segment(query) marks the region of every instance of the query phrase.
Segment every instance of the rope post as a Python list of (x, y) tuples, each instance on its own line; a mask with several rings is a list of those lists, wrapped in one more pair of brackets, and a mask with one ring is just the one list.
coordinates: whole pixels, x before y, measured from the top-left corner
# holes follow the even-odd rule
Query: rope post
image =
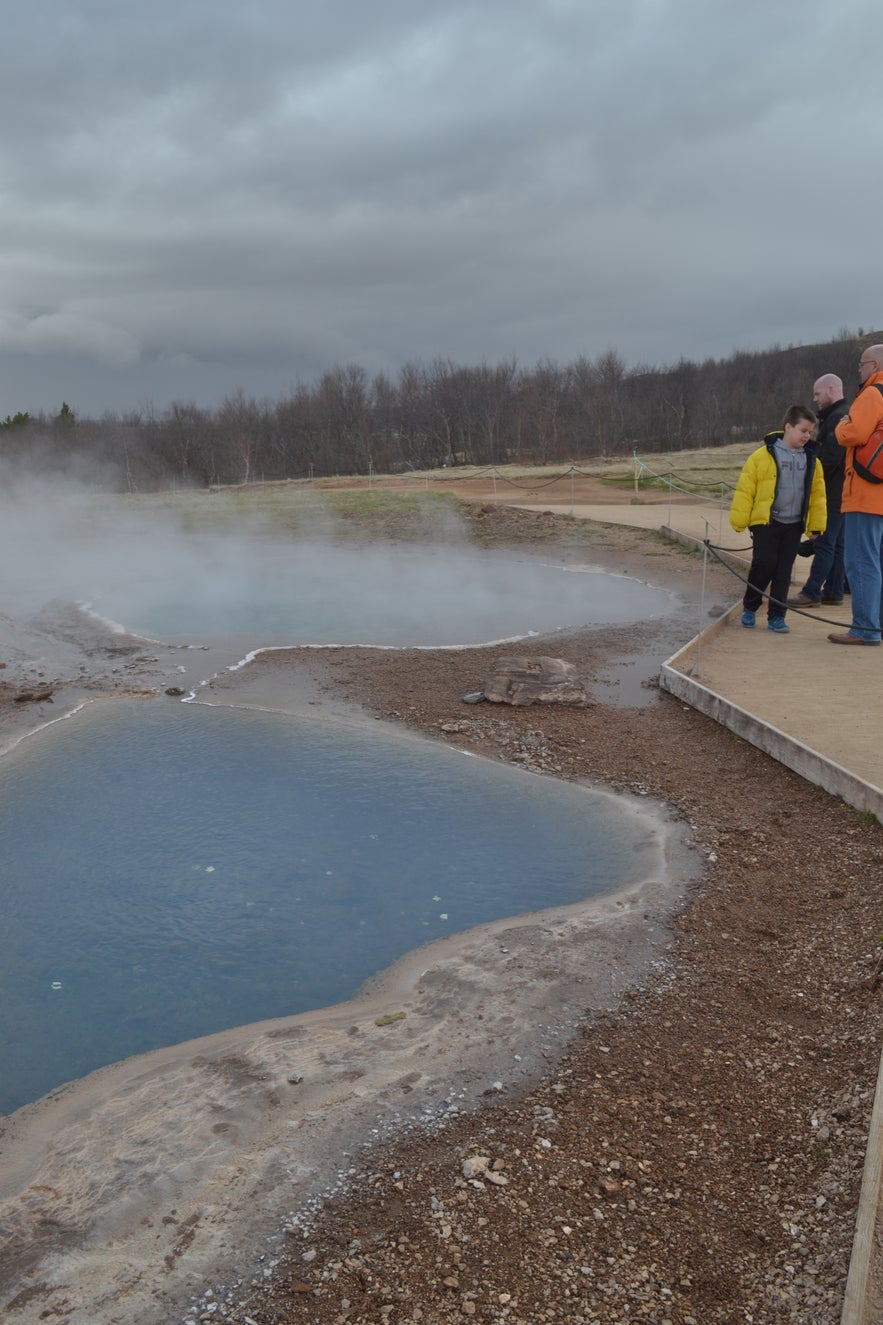
[(570, 514), (572, 518), (574, 515), (574, 479), (575, 471), (573, 466), (571, 464), (570, 471)]
[(673, 473), (671, 463), (669, 465), (668, 487), (669, 491), (668, 514), (668, 523), (670, 529), (672, 525), (672, 513), (673, 491)]
[(497, 492), (496, 479), (497, 477), (496, 468), (492, 468), (493, 501), (494, 505), (498, 504), (497, 503)]
[(639, 494), (639, 486), (640, 464), (636, 449), (633, 453), (634, 471), (634, 490), (636, 498)]
[(721, 480), (721, 488), (719, 514), (718, 543), (722, 545), (723, 516), (724, 512), (725, 490), (724, 480)]
[(705, 538), (703, 542), (703, 564), (701, 582), (699, 613), (699, 628), (697, 634), (697, 646), (695, 662), (690, 672), (691, 677), (701, 677), (701, 658), (702, 636), (705, 619), (705, 600), (708, 558), (709, 526), (705, 520)]

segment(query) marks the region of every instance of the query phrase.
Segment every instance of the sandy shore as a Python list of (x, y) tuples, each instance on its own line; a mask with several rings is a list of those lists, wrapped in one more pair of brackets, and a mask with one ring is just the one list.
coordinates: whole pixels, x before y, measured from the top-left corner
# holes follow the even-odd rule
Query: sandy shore
[[(659, 870), (629, 894), (493, 925), (411, 954), (351, 1003), (321, 1013), (249, 1027), (127, 1061), (64, 1088), (4, 1121), (3, 1137), (1, 1296), (9, 1321), (167, 1322), (204, 1317), (242, 1322), (490, 1319), (519, 1321), (653, 1319), (679, 1321), (833, 1321), (845, 1276), (877, 1055), (873, 940), (880, 858), (879, 828), (860, 824), (849, 810), (665, 695), (637, 707), (599, 701), (582, 711), (464, 707), (460, 696), (480, 686), (492, 653), (345, 649), (262, 655), (246, 670), (220, 675), (200, 697), (219, 702), (369, 715), (539, 773), (610, 786), (631, 796), (659, 827)], [(694, 632), (693, 566), (684, 554), (643, 547), (607, 549), (608, 564), (682, 591), (684, 610), (653, 626), (554, 637), (555, 653), (572, 660), (608, 702), (619, 665), (639, 676)], [(463, 1180), (462, 1158), (492, 1151), (506, 1183)]]

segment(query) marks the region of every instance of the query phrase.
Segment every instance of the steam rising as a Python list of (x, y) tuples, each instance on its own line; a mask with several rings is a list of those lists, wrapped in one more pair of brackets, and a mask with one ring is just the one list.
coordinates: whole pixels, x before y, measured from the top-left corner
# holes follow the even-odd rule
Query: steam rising
[[(243, 637), (243, 648), (285, 642), (439, 645), (475, 644), (581, 625), (631, 621), (666, 610), (665, 596), (636, 581), (606, 576), (583, 567), (583, 574), (566, 573), (554, 562), (466, 547), (465, 533), (454, 513), (430, 514), (422, 531), (428, 543), (385, 545), (354, 542), (352, 526), (324, 505), (319, 494), (305, 491), (296, 506), (273, 507), (273, 493), (262, 494), (263, 517), (240, 496), (200, 492), (148, 499), (99, 495), (70, 480), (49, 483), (20, 477), (5, 484), (0, 509), (0, 543), (5, 565), (17, 569), (3, 578), (0, 599), (6, 654), (24, 662), (36, 646), (27, 631), (41, 630), (38, 652), (44, 665), (52, 666), (51, 636), (58, 652), (66, 636), (59, 617), (75, 602), (127, 631), (176, 644), (228, 636)], [(297, 524), (292, 532), (283, 530), (281, 520)]]

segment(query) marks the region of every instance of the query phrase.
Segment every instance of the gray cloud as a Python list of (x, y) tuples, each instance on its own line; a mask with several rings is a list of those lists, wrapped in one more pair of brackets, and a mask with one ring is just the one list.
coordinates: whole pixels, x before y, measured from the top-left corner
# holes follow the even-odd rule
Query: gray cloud
[(876, 240), (879, 189), (873, 155), (880, 98), (871, 1), (708, 4), (706, 0), (413, 0), (330, 0), (326, 5), (159, 0), (147, 10), (100, 0), (47, 0), (8, 19), (0, 108), (11, 130), (0, 147), (4, 242), (0, 254), (0, 412), (57, 408), (62, 397), (87, 413), (187, 398), (211, 405), (236, 388), (272, 397), (342, 359), (389, 371), (412, 358), (561, 360), (617, 347), (629, 362), (663, 362), (827, 336), (842, 326), (880, 324)]

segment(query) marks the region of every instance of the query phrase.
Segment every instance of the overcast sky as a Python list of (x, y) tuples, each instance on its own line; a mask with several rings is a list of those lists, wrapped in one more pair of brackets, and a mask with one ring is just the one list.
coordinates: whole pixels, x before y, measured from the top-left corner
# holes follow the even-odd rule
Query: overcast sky
[(276, 400), (326, 368), (349, 362), (392, 373), (408, 360), (567, 362), (616, 347), (630, 367), (828, 338), (840, 329), (883, 325), (881, 110), (883, 83), (879, 0), (318, 0), (158, 0), (133, 6), (116, 0), (37, 0), (4, 13), (0, 341), (0, 416), (20, 409), (57, 411), (63, 398), (79, 413), (166, 407), (173, 399), (213, 406), (235, 391)]

